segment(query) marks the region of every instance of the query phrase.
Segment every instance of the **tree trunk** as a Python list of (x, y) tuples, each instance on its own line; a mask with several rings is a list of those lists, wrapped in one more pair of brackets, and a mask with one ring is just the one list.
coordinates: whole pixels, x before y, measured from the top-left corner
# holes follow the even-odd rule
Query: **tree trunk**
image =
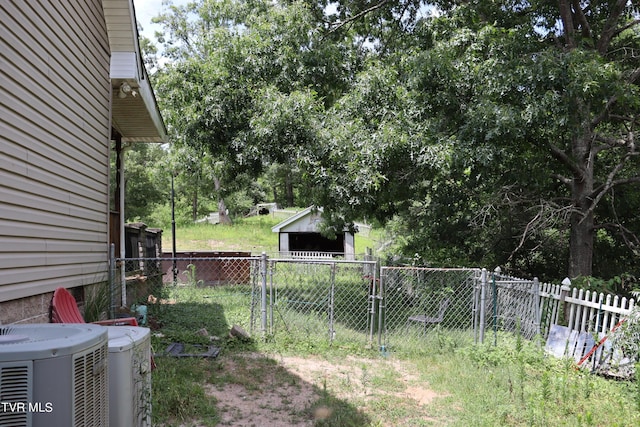
[(227, 211), (226, 205), (222, 196), (221, 195), (221, 184), (219, 179), (215, 176), (213, 176), (214, 186), (215, 190), (218, 195), (218, 204), (219, 224), (228, 225), (232, 225), (232, 221), (228, 214), (228, 209)]
[(289, 169), (286, 174), (285, 182), (286, 190), (286, 200), (287, 206), (294, 206), (294, 194), (291, 173), (290, 169)]
[[(588, 276), (592, 275), (592, 267), (595, 233), (594, 229), (595, 223), (593, 208), (593, 204), (598, 202), (594, 199), (594, 166), (596, 158), (596, 153), (592, 147), (593, 135), (597, 122), (590, 120), (589, 108), (577, 99), (575, 103), (577, 113), (582, 119), (583, 136), (573, 139), (571, 154), (574, 164), (566, 163), (574, 170), (571, 192), (574, 211), (571, 216), (570, 222), (571, 228), (569, 254), (569, 277)], [(591, 27), (584, 13), (580, 8), (580, 2), (572, 2), (568, 0), (559, 0), (558, 6), (561, 20), (563, 24), (566, 46), (571, 49), (576, 47), (575, 34), (578, 27), (582, 28), (584, 38), (589, 38), (591, 34)], [(609, 4), (609, 15), (604, 24), (596, 44), (597, 50), (603, 57), (607, 52), (612, 39), (619, 29), (619, 19), (624, 12), (628, 2), (624, 0), (617, 0)]]
[(580, 276), (591, 276), (594, 244), (594, 215), (592, 210), (594, 182), (594, 160), (595, 155), (591, 149), (591, 134), (586, 131), (586, 135), (574, 140), (572, 146), (572, 153), (576, 163), (571, 189), (573, 205), (573, 211), (570, 219), (569, 266), (568, 271), (569, 277), (574, 278)]
[(228, 209), (227, 211), (226, 205), (223, 199), (220, 197), (218, 200), (219, 223), (225, 225), (232, 225), (232, 221), (228, 214)]
[(197, 219), (198, 209), (198, 192), (197, 187), (194, 191), (192, 199), (192, 219), (194, 223), (198, 218)]
[(570, 245), (569, 252), (569, 277), (574, 278), (580, 276), (591, 276), (592, 272), (593, 247), (594, 243), (594, 217), (592, 213), (589, 213), (585, 216), (577, 212), (572, 214), (571, 219)]

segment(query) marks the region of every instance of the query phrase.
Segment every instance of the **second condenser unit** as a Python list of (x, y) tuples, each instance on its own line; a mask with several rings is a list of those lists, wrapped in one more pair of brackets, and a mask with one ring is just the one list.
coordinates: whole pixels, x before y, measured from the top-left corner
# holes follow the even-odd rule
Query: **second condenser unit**
[(120, 427), (124, 426), (141, 427), (151, 426), (151, 360), (150, 329), (142, 327), (118, 326), (109, 326), (108, 332), (109, 392), (109, 427)]

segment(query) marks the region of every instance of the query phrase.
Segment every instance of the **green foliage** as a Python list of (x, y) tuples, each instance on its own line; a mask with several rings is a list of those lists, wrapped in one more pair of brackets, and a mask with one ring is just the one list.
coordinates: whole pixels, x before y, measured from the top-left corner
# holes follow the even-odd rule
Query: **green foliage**
[[(247, 181), (237, 179), (242, 174), (253, 180), (272, 164), (281, 164), (294, 171), (297, 157), (309, 146), (315, 145), (320, 121), (315, 114), (339, 95), (350, 75), (349, 67), (343, 68), (342, 63), (352, 63), (353, 50), (340, 43), (324, 43), (313, 29), (317, 24), (308, 6), (302, 3), (282, 5), (263, 2), (248, 4), (232, 1), (194, 3), (179, 8), (171, 7), (171, 12), (157, 18), (157, 22), (165, 26), (167, 32), (160, 40), (174, 61), (155, 73), (155, 84), (168, 126), (174, 131), (176, 144), (194, 150), (200, 161), (191, 164), (209, 163), (217, 165), (213, 174), (218, 183), (215, 190), (223, 199), (247, 185)], [(287, 204), (294, 204), (290, 197)]]
[(263, 200), (273, 200), (278, 206), (283, 208), (299, 206), (308, 206), (313, 204), (308, 195), (310, 190), (302, 185), (302, 172), (298, 165), (286, 164), (270, 164), (263, 177), (264, 187), (269, 189), (268, 193), (269, 197), (264, 196)]
[(226, 199), (233, 213), (246, 212), (250, 200), (272, 199), (283, 205), (324, 206), (328, 231), (350, 227), (360, 217), (383, 224), (391, 220), (394, 256), (431, 265), (500, 265), (515, 275), (536, 276), (544, 280), (577, 275), (611, 278), (626, 270), (634, 274), (640, 226), (636, 213), (640, 205), (637, 184), (638, 158), (633, 137), (640, 101), (634, 54), (640, 46), (633, 6), (629, 3), (619, 8), (603, 3), (568, 18), (551, 2), (516, 3), (437, 1), (435, 10), (413, 0), (376, 8), (357, 0), (336, 2), (335, 14), (328, 15), (324, 4), (224, 1), (195, 3), (171, 8), (156, 20), (167, 30), (159, 39), (171, 61), (154, 75), (154, 87), (175, 143), (176, 165), (180, 165), (179, 218), (195, 217)]
[[(634, 308), (630, 315), (625, 318), (619, 329), (614, 332), (611, 340), (624, 354), (628, 358), (636, 362), (640, 360), (640, 311), (638, 308)], [(636, 370), (636, 379), (639, 377)]]
[[(167, 200), (169, 182), (163, 179), (162, 172), (166, 164), (165, 151), (156, 144), (135, 144), (129, 149), (123, 151), (125, 183), (125, 221), (130, 222), (140, 221), (150, 223), (150, 213), (158, 206)], [(110, 204), (112, 208), (117, 209), (114, 205), (115, 201), (116, 180), (119, 176), (116, 169), (116, 157), (112, 154), (111, 161), (110, 186), (112, 190)]]
[(112, 316), (111, 309), (111, 296), (110, 287), (108, 282), (102, 282), (89, 287), (86, 291), (85, 295), (83, 319), (89, 323), (96, 321), (103, 320), (108, 317)]
[(632, 297), (634, 291), (639, 288), (638, 280), (636, 277), (630, 274), (622, 274), (614, 276), (609, 279), (605, 279), (594, 277), (580, 277), (572, 279), (572, 286), (583, 289), (608, 294), (621, 295), (628, 298)]

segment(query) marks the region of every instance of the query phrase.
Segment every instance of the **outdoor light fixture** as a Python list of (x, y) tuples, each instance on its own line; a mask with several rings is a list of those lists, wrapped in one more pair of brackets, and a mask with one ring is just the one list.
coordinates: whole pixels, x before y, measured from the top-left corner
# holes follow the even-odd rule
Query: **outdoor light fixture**
[(118, 96), (121, 98), (126, 98), (127, 94), (131, 92), (131, 87), (127, 82), (123, 82), (120, 87)]
[(123, 82), (120, 87), (119, 91), (118, 96), (123, 99), (127, 97), (128, 93), (135, 97), (138, 93), (134, 90), (132, 88), (127, 82)]

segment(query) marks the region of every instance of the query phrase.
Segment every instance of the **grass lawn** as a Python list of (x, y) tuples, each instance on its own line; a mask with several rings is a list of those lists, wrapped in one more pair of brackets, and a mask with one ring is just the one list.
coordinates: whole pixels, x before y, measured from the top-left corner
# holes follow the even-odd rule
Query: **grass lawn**
[(247, 296), (225, 287), (201, 287), (177, 286), (164, 289), (165, 303), (150, 306), (150, 316), (163, 325), (152, 336), (154, 352), (159, 353), (171, 342), (182, 342), (194, 347), (213, 345), (221, 350), (217, 358), (177, 358), (162, 356), (156, 358), (157, 368), (153, 373), (153, 425), (172, 426), (414, 426), (623, 426), (640, 425), (640, 392), (635, 382), (612, 381), (575, 369), (572, 363), (547, 357), (535, 344), (512, 336), (500, 336), (498, 346), (472, 346), (465, 337), (444, 333), (417, 352), (406, 354), (381, 354), (376, 348), (319, 346), (303, 340), (274, 338), (262, 339), (256, 330), (252, 339), (233, 338), (229, 334), (230, 326), (237, 324), (250, 331), (247, 321)]
[[(205, 224), (193, 224), (176, 228), (176, 251), (194, 251), (198, 250), (215, 251), (241, 251), (250, 252), (257, 255), (263, 252), (273, 253), (278, 251), (278, 234), (271, 231), (271, 228), (281, 222), (283, 218), (274, 217), (270, 215), (258, 216), (236, 219), (232, 226)], [(356, 254), (365, 253), (365, 247), (376, 248), (378, 244), (377, 240), (381, 233), (374, 230), (370, 233), (357, 233), (355, 237), (355, 248)], [(162, 237), (162, 247), (165, 252), (172, 252), (172, 235), (170, 230), (164, 230)]]
[[(194, 353), (213, 345), (221, 351), (216, 358), (182, 358), (156, 356), (157, 369), (153, 371), (153, 424), (157, 426), (252, 426), (261, 427), (336, 426), (633, 426), (640, 425), (640, 388), (639, 383), (609, 380), (576, 369), (572, 363), (547, 357), (538, 345), (512, 336), (499, 336), (498, 345), (474, 346), (468, 336), (442, 331), (432, 340), (408, 351), (388, 354), (361, 344), (333, 346), (291, 334), (264, 337), (255, 329), (251, 339), (232, 338), (228, 331), (235, 324), (250, 332), (248, 295), (231, 286), (199, 287), (179, 285), (165, 287), (158, 296), (165, 302), (149, 305), (149, 317), (159, 324), (152, 337), (153, 352), (162, 353), (172, 341), (183, 343)], [(266, 216), (239, 220), (232, 226), (195, 225), (177, 229), (178, 251), (195, 250), (272, 252), (277, 250), (277, 236), (270, 228), (281, 220)], [(369, 237), (356, 236), (356, 253), (363, 253), (365, 247), (376, 247), (376, 232)], [(162, 236), (165, 250), (171, 247), (171, 233)]]

